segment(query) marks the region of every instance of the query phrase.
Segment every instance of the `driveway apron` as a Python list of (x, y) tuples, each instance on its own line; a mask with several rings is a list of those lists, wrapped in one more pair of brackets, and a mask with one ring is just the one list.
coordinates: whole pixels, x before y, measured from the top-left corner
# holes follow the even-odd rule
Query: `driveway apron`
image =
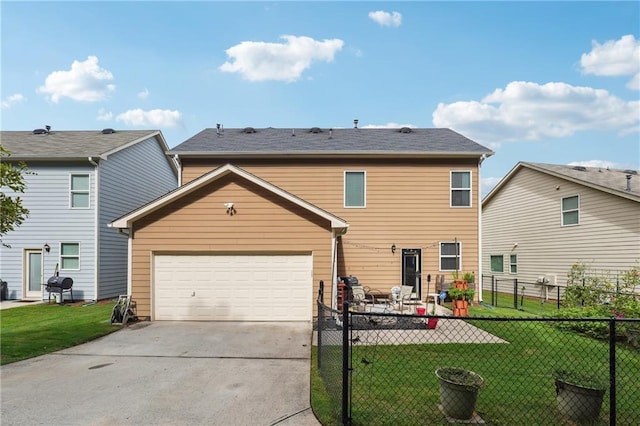
[(311, 322), (278, 323), (240, 322), (142, 322), (91, 342), (47, 355), (3, 366), (0, 372), (1, 384), (1, 425), (117, 425), (121, 424), (162, 425), (319, 425), (310, 408), (310, 370)]

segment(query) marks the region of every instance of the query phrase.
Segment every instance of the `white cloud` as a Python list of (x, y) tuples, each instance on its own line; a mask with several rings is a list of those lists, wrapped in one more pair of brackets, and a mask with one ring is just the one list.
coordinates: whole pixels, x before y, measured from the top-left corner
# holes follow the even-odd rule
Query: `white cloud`
[(630, 34), (621, 37), (619, 40), (610, 40), (601, 45), (596, 41), (592, 41), (592, 50), (588, 53), (582, 54), (580, 64), (584, 73), (602, 76), (616, 76), (633, 75), (632, 80), (628, 83), (627, 87), (633, 90), (640, 90), (640, 40), (636, 40), (634, 35)]
[(481, 197), (483, 197), (487, 194), (500, 182), (502, 178), (496, 177), (482, 177), (481, 180)]
[(97, 119), (99, 121), (111, 121), (113, 117), (113, 113), (109, 111), (107, 111), (102, 108), (100, 110), (99, 108)]
[(12, 107), (14, 105), (23, 102), (24, 102), (28, 99), (26, 97), (19, 93), (15, 93), (17, 94), (10, 95), (8, 96), (2, 101), (1, 106), (3, 109), (7, 109)]
[(74, 61), (69, 71), (55, 71), (48, 75), (45, 80), (45, 84), (36, 90), (40, 93), (44, 93), (49, 95), (52, 102), (56, 103), (63, 97), (67, 97), (77, 101), (88, 102), (95, 102), (105, 99), (109, 92), (115, 91), (115, 85), (108, 83), (115, 79), (111, 72), (98, 66), (98, 58), (95, 56), (89, 56), (86, 61), (82, 62)]
[(370, 124), (362, 126), (360, 127), (364, 129), (388, 128), (392, 128), (398, 129), (403, 127), (416, 128), (417, 128), (417, 126), (412, 124), (399, 124), (394, 122), (390, 122), (386, 124)]
[(309, 37), (301, 36), (283, 35), (284, 43), (277, 43), (245, 41), (226, 50), (227, 55), (233, 60), (224, 63), (219, 68), (222, 72), (239, 73), (245, 79), (251, 81), (259, 81), (272, 80), (292, 82), (298, 80), (304, 71), (310, 67), (313, 61), (319, 61), (332, 62), (336, 53), (342, 49), (344, 42), (339, 39), (326, 39), (322, 41), (317, 41)]
[(587, 160), (585, 161), (577, 161), (568, 163), (569, 166), (575, 166), (594, 167), (607, 169), (620, 169), (625, 168), (620, 165), (616, 163), (610, 161), (600, 160)]
[(137, 96), (139, 99), (143, 99), (143, 100), (147, 99), (150, 93), (146, 87), (145, 89), (137, 94)]
[(391, 13), (383, 11), (376, 11), (374, 12), (369, 12), (368, 17), (375, 22), (382, 26), (388, 26), (399, 27), (402, 22), (402, 15), (398, 12), (395, 11)]
[(626, 134), (640, 131), (640, 101), (626, 101), (612, 95), (605, 90), (574, 86), (564, 83), (549, 83), (542, 85), (536, 83), (515, 81), (510, 83), (503, 89), (497, 89), (480, 101), (462, 101), (449, 104), (440, 103), (433, 113), (433, 124), (437, 127), (450, 127), (483, 144), (495, 144), (511, 141), (567, 137), (581, 131), (610, 129), (622, 134)]
[(156, 109), (148, 111), (145, 111), (141, 109), (133, 109), (117, 115), (116, 120), (132, 126), (170, 127), (176, 127), (181, 125), (182, 115), (179, 111), (164, 110)]

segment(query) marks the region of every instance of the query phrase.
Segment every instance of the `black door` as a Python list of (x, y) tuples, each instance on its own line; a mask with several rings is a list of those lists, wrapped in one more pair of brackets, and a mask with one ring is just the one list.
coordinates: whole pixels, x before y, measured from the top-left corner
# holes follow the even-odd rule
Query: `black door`
[(402, 249), (402, 285), (412, 286), (417, 297), (421, 299), (421, 249)]

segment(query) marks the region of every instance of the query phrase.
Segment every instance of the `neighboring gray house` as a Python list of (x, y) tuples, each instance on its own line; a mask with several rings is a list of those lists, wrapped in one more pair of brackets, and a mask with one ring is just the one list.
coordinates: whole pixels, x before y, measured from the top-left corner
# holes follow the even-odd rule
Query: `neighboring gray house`
[[(488, 277), (493, 276), (506, 286), (498, 291), (511, 292), (514, 277), (520, 282), (531, 283), (546, 280), (551, 285), (565, 286), (568, 273), (573, 263), (582, 262), (590, 269), (603, 273), (620, 271), (640, 266), (640, 176), (636, 170), (625, 170), (519, 162), (482, 201), (482, 241), (484, 288), (488, 290)], [(540, 291), (546, 287), (539, 286)]]
[(109, 129), (90, 131), (53, 131), (38, 129), (33, 131), (1, 131), (0, 142), (11, 154), (5, 161), (24, 161), (32, 173), (24, 176), (27, 187), (24, 194), (15, 194), (1, 190), (11, 196), (19, 195), (31, 213), (21, 226), (4, 236), (3, 241), (11, 247), (0, 247), (0, 279), (7, 282), (9, 299), (36, 300), (49, 295), (43, 293), (42, 285), (59, 266), (59, 275), (74, 279), (73, 294), (75, 299), (94, 300), (116, 297), (127, 292), (127, 261), (128, 255), (127, 238), (107, 226), (109, 222), (127, 212), (176, 188), (178, 183), (178, 164), (166, 154), (168, 147), (161, 132), (148, 130), (132, 131), (116, 131)]

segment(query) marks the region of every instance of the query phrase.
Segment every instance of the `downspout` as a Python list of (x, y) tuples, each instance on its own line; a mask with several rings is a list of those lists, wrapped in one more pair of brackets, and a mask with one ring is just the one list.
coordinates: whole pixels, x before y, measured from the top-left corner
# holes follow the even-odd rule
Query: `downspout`
[(182, 169), (178, 154), (175, 154), (172, 159), (174, 162), (177, 168), (178, 176), (178, 186), (179, 188), (182, 184)]
[(477, 183), (478, 203), (478, 271), (477, 276), (478, 288), (477, 286), (478, 301), (481, 302), (483, 301), (483, 281), (482, 277), (483, 273), (483, 265), (482, 258), (483, 260), (482, 241), (482, 208), (481, 185), (481, 167), (483, 162), (487, 157), (486, 153), (479, 158)]
[(95, 175), (95, 193), (94, 197), (95, 201), (94, 214), (94, 232), (95, 236), (94, 241), (94, 266), (95, 264), (94, 273), (94, 300), (98, 300), (99, 296), (98, 291), (98, 281), (100, 265), (99, 264), (99, 242), (100, 240), (99, 217), (99, 164), (90, 155), (88, 158), (88, 162), (95, 167), (94, 177)]
[(336, 310), (337, 302), (336, 298), (337, 292), (337, 280), (336, 276), (337, 266), (337, 246), (338, 242), (337, 235), (335, 230), (333, 230), (332, 235), (332, 256), (331, 279), (331, 308)]

